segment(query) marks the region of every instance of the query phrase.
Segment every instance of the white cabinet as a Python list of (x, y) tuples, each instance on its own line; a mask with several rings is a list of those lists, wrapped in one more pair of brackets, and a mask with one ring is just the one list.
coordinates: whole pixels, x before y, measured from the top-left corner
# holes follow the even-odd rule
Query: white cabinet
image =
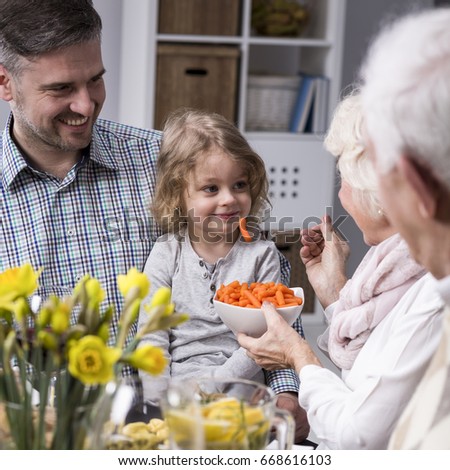
[(341, 88), (342, 58), (346, 0), (308, 0), (312, 8), (311, 23), (306, 33), (298, 38), (264, 37), (251, 34), (251, 0), (242, 0), (240, 34), (235, 36), (178, 35), (158, 33), (158, 0), (125, 0), (123, 5), (121, 93), (119, 107), (120, 121), (148, 128), (154, 127), (154, 114), (156, 86), (156, 60), (158, 43), (208, 44), (213, 45), (236, 45), (240, 51), (238, 84), (237, 121), (239, 127), (266, 162), (271, 186), (273, 208), (270, 229), (288, 229), (304, 227), (307, 223), (313, 223), (332, 208), (335, 165), (334, 159), (323, 150), (323, 137), (318, 134), (301, 134), (285, 132), (252, 132), (245, 128), (249, 77), (255, 73), (292, 76), (302, 72), (323, 75), (329, 79), (328, 110), (327, 123), (338, 100)]

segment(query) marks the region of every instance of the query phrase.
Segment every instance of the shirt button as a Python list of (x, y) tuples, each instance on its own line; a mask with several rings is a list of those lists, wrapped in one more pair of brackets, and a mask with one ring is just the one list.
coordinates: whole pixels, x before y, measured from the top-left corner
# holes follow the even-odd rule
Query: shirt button
[(210, 287), (211, 292), (212, 291), (215, 291), (216, 287), (213, 283)]
[(208, 277), (208, 275), (205, 271), (202, 275), (203, 279), (207, 279)]
[(199, 261), (199, 264), (202, 268), (204, 266), (204, 262), (203, 261)]
[(213, 304), (213, 298), (211, 298), (210, 301), (211, 304)]
[(79, 282), (83, 277), (83, 275), (77, 275), (75, 279), (76, 279), (76, 282)]
[(68, 236), (72, 236), (75, 235), (75, 230), (72, 228), (67, 229), (67, 232), (66, 232)]

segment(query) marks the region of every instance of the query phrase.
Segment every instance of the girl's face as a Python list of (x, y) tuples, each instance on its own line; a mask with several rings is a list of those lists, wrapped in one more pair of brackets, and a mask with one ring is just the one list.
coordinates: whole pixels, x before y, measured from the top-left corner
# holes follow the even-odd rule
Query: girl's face
[(184, 193), (184, 208), (187, 214), (189, 231), (192, 240), (196, 241), (213, 243), (223, 239), (233, 242), (238, 234), (238, 222), (240, 217), (245, 217), (249, 214), (252, 204), (247, 174), (244, 168), (220, 150), (214, 150), (200, 159), (190, 177), (188, 185)]

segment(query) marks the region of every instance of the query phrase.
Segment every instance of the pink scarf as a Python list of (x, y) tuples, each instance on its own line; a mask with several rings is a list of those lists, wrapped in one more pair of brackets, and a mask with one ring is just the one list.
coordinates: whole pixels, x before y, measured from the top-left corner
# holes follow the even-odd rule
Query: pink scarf
[(318, 344), (323, 350), (328, 352), (333, 362), (342, 369), (350, 369), (359, 352), (375, 327), (379, 324), (397, 303), (415, 281), (425, 274), (425, 270), (411, 258), (406, 242), (397, 234), (390, 237), (368, 251), (352, 277), (343, 287), (328, 321), (330, 326), (318, 339)]

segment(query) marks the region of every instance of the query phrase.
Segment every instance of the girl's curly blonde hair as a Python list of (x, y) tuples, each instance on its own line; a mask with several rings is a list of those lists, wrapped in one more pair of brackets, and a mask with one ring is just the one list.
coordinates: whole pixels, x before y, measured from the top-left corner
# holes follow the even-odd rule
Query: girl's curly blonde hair
[(263, 160), (252, 148), (234, 124), (219, 114), (188, 108), (180, 108), (170, 114), (165, 122), (160, 155), (157, 161), (157, 178), (156, 191), (151, 207), (153, 216), (164, 232), (178, 233), (185, 223), (186, 217), (183, 200), (183, 195), (196, 164), (209, 153), (217, 149), (223, 151), (234, 161), (242, 165), (246, 172), (248, 179), (252, 204), (250, 215), (257, 217), (262, 209), (270, 204), (268, 197), (268, 181)]

